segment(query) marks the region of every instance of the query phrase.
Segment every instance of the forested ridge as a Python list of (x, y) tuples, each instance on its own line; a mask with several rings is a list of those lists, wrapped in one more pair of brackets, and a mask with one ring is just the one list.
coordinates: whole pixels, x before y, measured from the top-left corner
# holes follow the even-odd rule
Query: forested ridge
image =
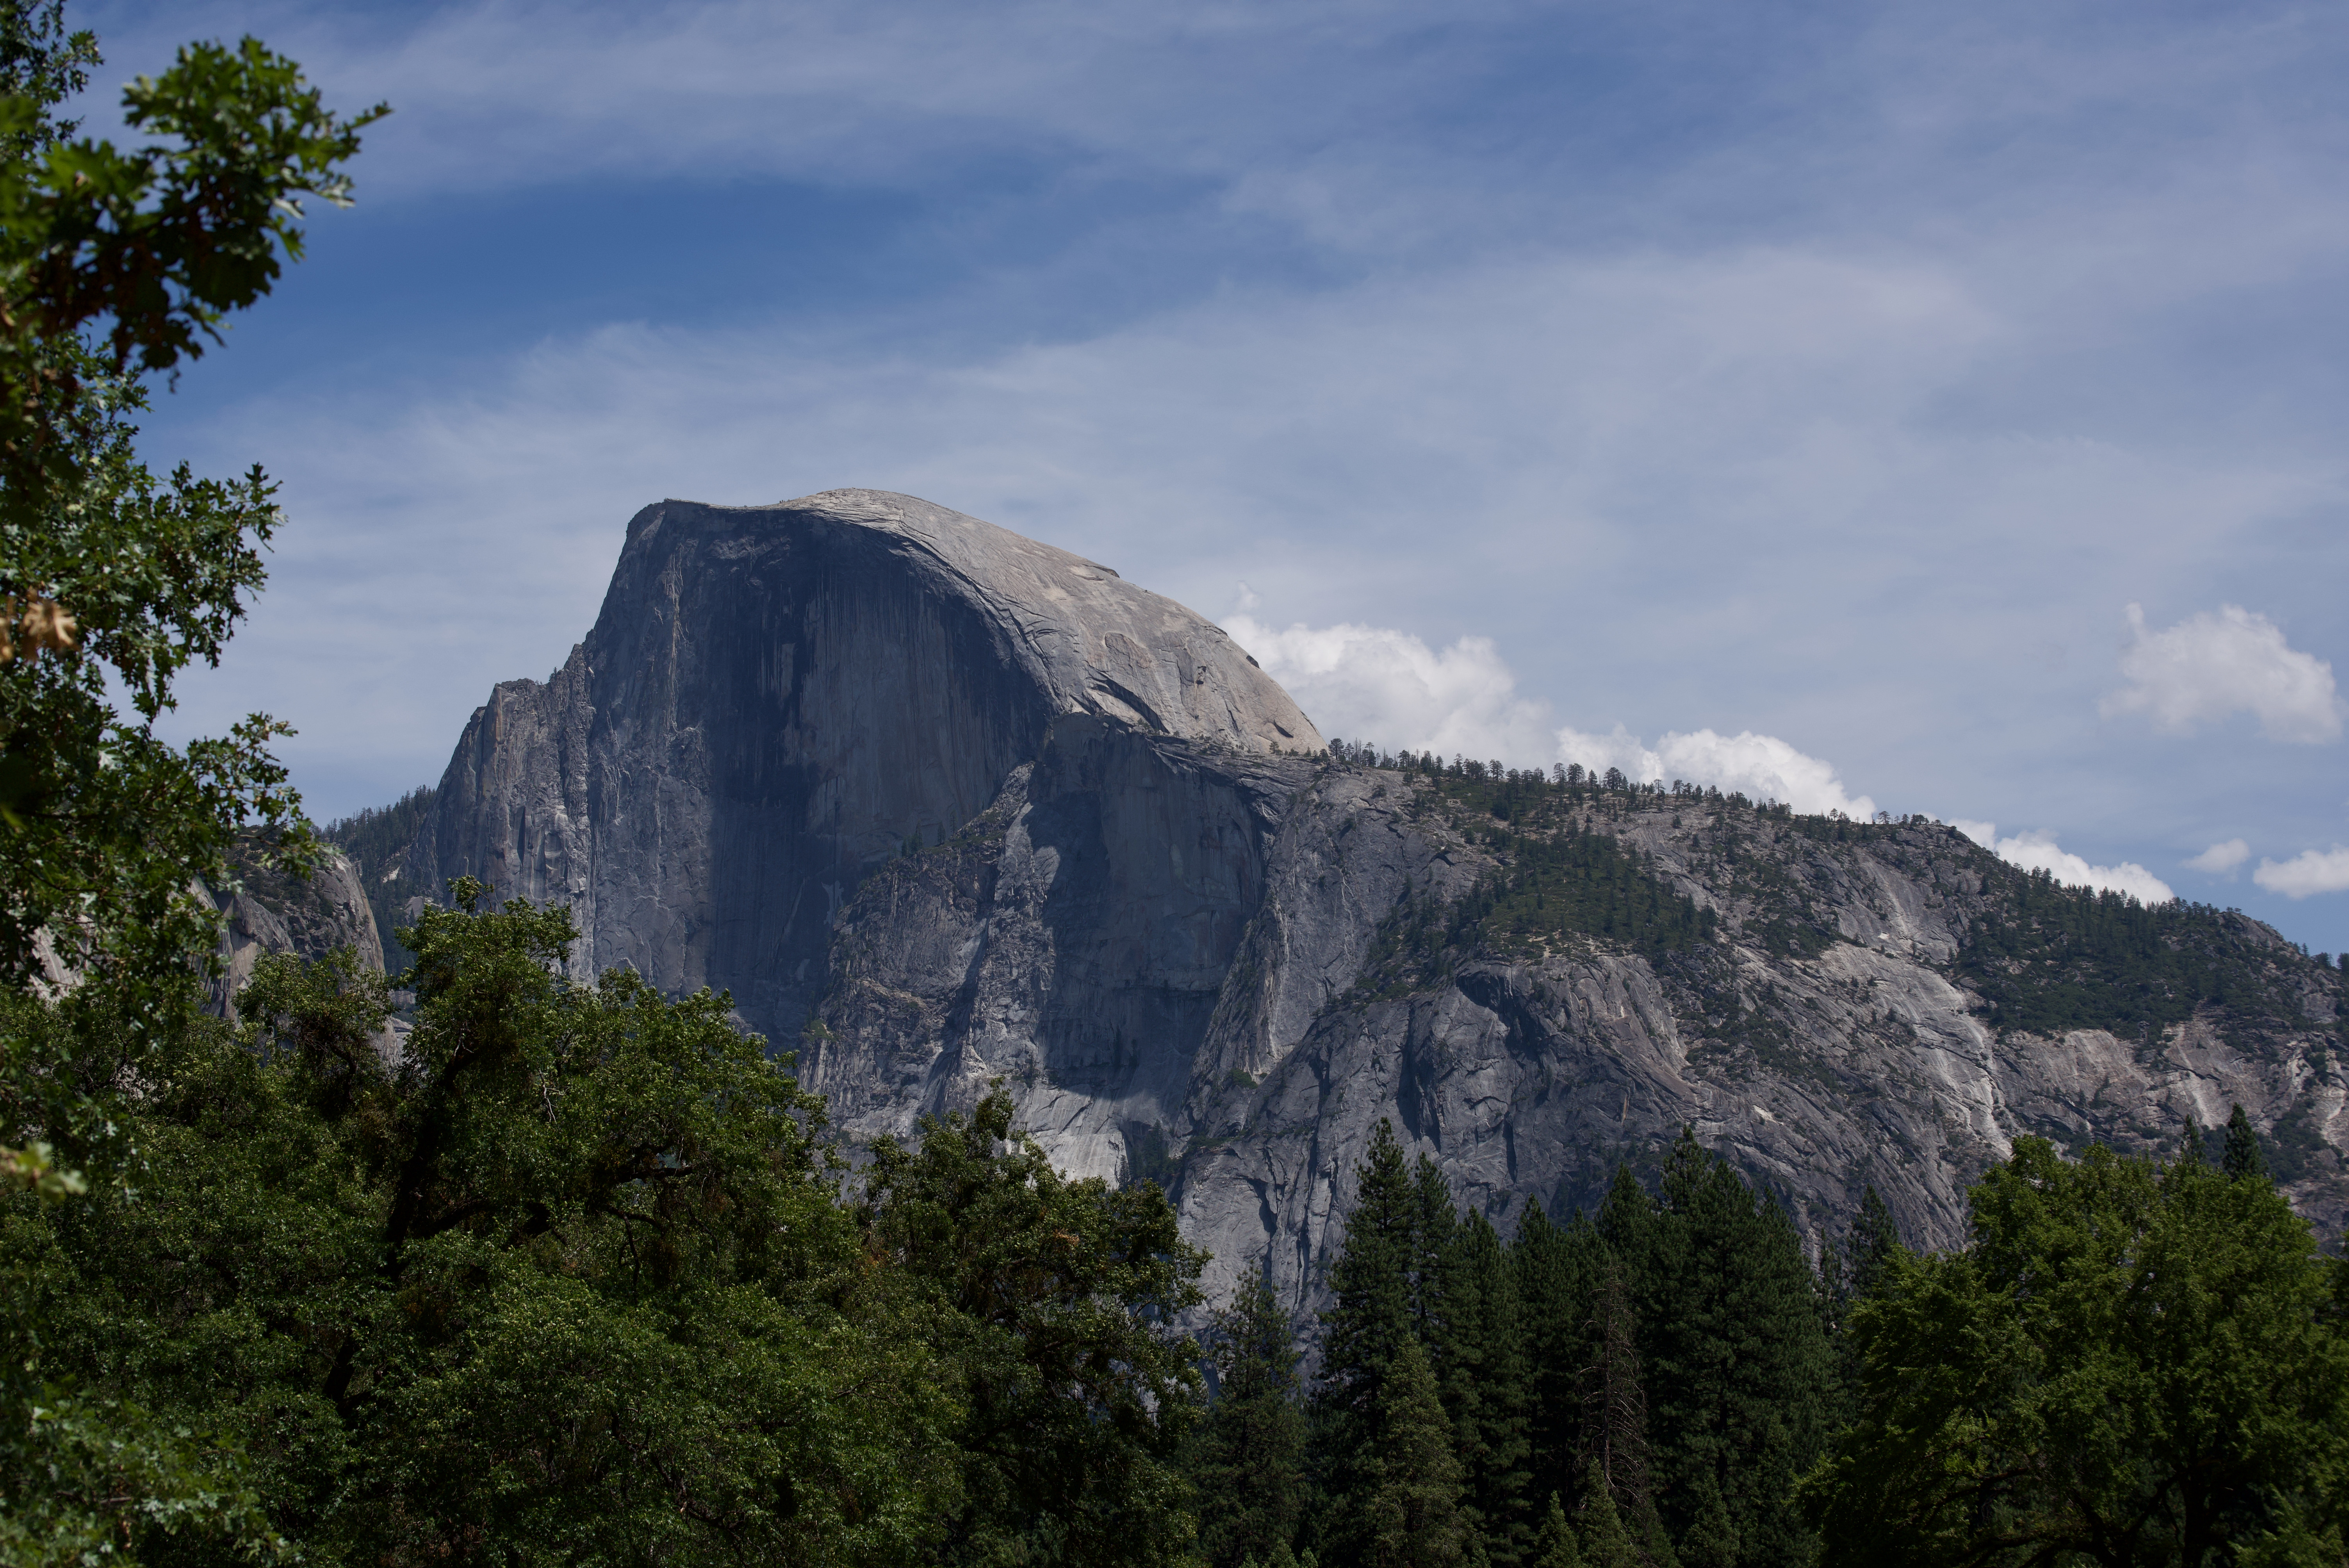
[[(1338, 766), (1396, 770), (1424, 792), (1421, 809), (1495, 862), (1468, 896), (1436, 907), (1407, 897), (1381, 929), (1377, 965), (1386, 975), (1433, 975), (1471, 954), (1529, 956), (1575, 936), (1659, 958), (1723, 940), (1748, 941), (1776, 956), (1814, 956), (1836, 940), (1867, 940), (1866, 932), (1843, 930), (1820, 873), (1822, 861), (1857, 851), (1912, 872), (1958, 868), (1937, 882), (1967, 916), (1951, 977), (1979, 995), (1994, 1027), (2040, 1033), (2094, 1027), (2133, 1037), (2218, 1007), (2253, 1027), (2314, 1016), (2334, 1032), (2349, 1026), (2333, 955), (2306, 954), (2239, 913), (2182, 901), (2149, 906), (2126, 894), (2060, 885), (2047, 873), (2012, 867), (1948, 826), (1920, 816), (1813, 814), (1676, 781), (1643, 783), (1562, 763), (1547, 771), (1337, 741), (1330, 748)], [(1649, 844), (1662, 840), (1681, 849), (1682, 874), (1663, 872)], [(1701, 905), (1687, 890), (1701, 881), (1709, 894)]]

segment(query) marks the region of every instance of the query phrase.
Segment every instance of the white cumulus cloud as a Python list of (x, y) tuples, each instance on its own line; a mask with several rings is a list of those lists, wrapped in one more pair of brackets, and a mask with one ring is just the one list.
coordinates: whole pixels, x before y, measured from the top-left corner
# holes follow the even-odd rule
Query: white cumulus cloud
[(1708, 727), (1689, 733), (1667, 732), (1651, 750), (1619, 726), (1605, 737), (1562, 727), (1557, 733), (1557, 759), (1603, 773), (1608, 768), (1619, 768), (1629, 777), (1644, 782), (1676, 779), (1756, 799), (1785, 801), (1802, 813), (1840, 812), (1863, 819), (1877, 810), (1872, 798), (1849, 795), (1831, 763), (1806, 754), (1778, 738), (1744, 731), (1727, 738)]
[(1406, 631), (1356, 624), (1278, 628), (1257, 619), (1257, 597), (1241, 584), (1238, 610), (1222, 624), (1288, 691), (1325, 736), (1389, 747), (1499, 760), (1516, 766), (1576, 763), (1599, 774), (1613, 767), (1638, 781), (1682, 780), (1785, 803), (1806, 814), (1837, 810), (1863, 819), (1877, 810), (1869, 796), (1848, 794), (1833, 766), (1776, 738), (1747, 731), (1726, 737), (1710, 728), (1664, 734), (1651, 748), (1619, 725), (1606, 736), (1553, 727), (1547, 705), (1517, 695), (1514, 673), (1489, 637), (1465, 636), (1440, 650)]
[(2344, 708), (2330, 664), (2288, 646), (2282, 630), (2265, 617), (2232, 604), (2197, 614), (2162, 632), (2148, 632), (2141, 606), (2132, 603), (2127, 609), (2133, 640), (2119, 660), (2120, 672), (2131, 684), (2103, 700), (2104, 715), (2147, 711), (2159, 729), (2189, 734), (2196, 724), (2247, 711), (2258, 716), (2262, 734), (2278, 740), (2309, 743), (2334, 741), (2342, 735)]
[(2147, 904), (2169, 902), (2176, 896), (2168, 885), (2140, 864), (2127, 861), (2113, 866), (2095, 866), (2081, 856), (2061, 849), (2052, 832), (2041, 830), (2000, 839), (1993, 823), (1959, 818), (1952, 822), (1961, 832), (2007, 862), (2030, 871), (2047, 870), (2058, 882), (2131, 894)]
[[(1317, 628), (1298, 624), (1282, 630), (1258, 621), (1245, 609), (1223, 621), (1224, 627), (1294, 698), (1325, 736), (1398, 748), (1500, 759), (1520, 767), (1545, 763), (1554, 744), (1545, 707), (1515, 693), (1515, 676), (1489, 637), (1464, 636), (1443, 650), (1432, 649), (1422, 638), (1395, 629), (1349, 624)], [(1254, 596), (1242, 588), (1242, 604), (1252, 608)]]
[(2189, 868), (2215, 874), (2231, 874), (2251, 854), (2247, 841), (2238, 838), (2210, 845), (2207, 850), (2183, 862)]
[(2251, 877), (2255, 883), (2267, 890), (2298, 901), (2315, 894), (2349, 890), (2349, 849), (2337, 844), (2328, 851), (2307, 850), (2289, 861), (2278, 862), (2263, 858)]

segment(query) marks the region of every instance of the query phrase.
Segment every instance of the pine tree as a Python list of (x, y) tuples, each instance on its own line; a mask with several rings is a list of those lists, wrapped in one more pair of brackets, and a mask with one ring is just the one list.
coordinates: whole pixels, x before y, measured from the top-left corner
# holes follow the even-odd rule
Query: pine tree
[(1841, 1245), (1821, 1245), (1817, 1287), (1834, 1367), (1828, 1429), (1837, 1429), (1856, 1414), (1860, 1369), (1857, 1342), (1850, 1330), (1852, 1311), (1875, 1292), (1902, 1248), (1898, 1224), (1872, 1182), (1865, 1187), (1859, 1209)]
[(1897, 1222), (1872, 1182), (1865, 1188), (1863, 1197), (1847, 1240), (1844, 1275), (1852, 1301), (1863, 1300), (1872, 1294), (1892, 1257), (1903, 1245)]
[(2230, 1179), (2268, 1179), (2269, 1171), (2259, 1139), (2241, 1106), (2235, 1103), (2227, 1126), (2223, 1170)]
[(1443, 1355), (1452, 1336), (1460, 1260), (1454, 1242), (1461, 1224), (1449, 1184), (1431, 1157), (1422, 1153), (1416, 1164), (1413, 1180), (1417, 1222), (1412, 1237), (1412, 1315), (1418, 1338), (1431, 1349), (1432, 1362), (1441, 1381)]
[(1217, 1392), (1195, 1440), (1190, 1473), (1198, 1500), (1199, 1551), (1208, 1563), (1221, 1568), (1247, 1557), (1268, 1567), (1288, 1550), (1301, 1522), (1305, 1497), (1305, 1428), (1291, 1329), (1260, 1269), (1253, 1264), (1241, 1275), (1230, 1305), (1215, 1316), (1213, 1362), (1217, 1373)]
[(1595, 1463), (1585, 1474), (1583, 1490), (1584, 1500), (1578, 1522), (1580, 1553), (1585, 1568), (1654, 1568), (1644, 1562)]
[(1381, 1118), (1358, 1176), (1357, 1195), (1330, 1279), (1337, 1302), (1325, 1319), (1324, 1400), (1340, 1408), (1366, 1416), (1375, 1406), (1378, 1389), (1397, 1353), (1416, 1337), (1415, 1287), (1421, 1196), (1389, 1121)]
[(1549, 1494), (1547, 1509), (1534, 1542), (1531, 1568), (1582, 1568), (1581, 1553), (1557, 1492)]
[(1371, 1568), (1454, 1568), (1468, 1556), (1469, 1532), (1461, 1510), (1461, 1473), (1453, 1451), (1453, 1437), (1425, 1353), (1415, 1340), (1406, 1342), (1392, 1362), (1377, 1406), (1377, 1427), (1361, 1464), (1362, 1490), (1352, 1511), (1361, 1560)]
[(1587, 1339), (1595, 1281), (1605, 1264), (1607, 1246), (1588, 1219), (1577, 1212), (1564, 1227), (1553, 1223), (1537, 1204), (1523, 1215), (1510, 1257), (1521, 1307), (1530, 1395), (1527, 1467), (1530, 1496), (1553, 1492), (1577, 1499), (1581, 1482), (1580, 1419), (1581, 1379), (1592, 1357)]
[(1530, 1532), (1526, 1511), (1527, 1382), (1522, 1321), (1514, 1273), (1494, 1226), (1480, 1213), (1456, 1227), (1453, 1236), (1447, 1365), (1442, 1377), (1445, 1408), (1453, 1422), (1470, 1514), (1486, 1561), (1499, 1568), (1513, 1568), (1523, 1557)]
[[(1357, 1176), (1357, 1195), (1339, 1255), (1329, 1274), (1336, 1305), (1323, 1316), (1326, 1331), (1321, 1382), (1313, 1403), (1312, 1447), (1323, 1492), (1338, 1505), (1362, 1493), (1368, 1447), (1375, 1434), (1381, 1394), (1392, 1366), (1405, 1346), (1416, 1345), (1422, 1192), (1389, 1121), (1381, 1118)], [(1351, 1538), (1354, 1523), (1342, 1506), (1317, 1524), (1317, 1534), (1342, 1543)]]
[(1638, 1321), (1619, 1265), (1609, 1256), (1592, 1300), (1591, 1318), (1584, 1337), (1593, 1355), (1581, 1377), (1579, 1431), (1588, 1476), (1637, 1512), (1650, 1499), (1646, 1402), (1637, 1350)]
[(1635, 1207), (1625, 1205), (1630, 1231), (1646, 1225), (1641, 1253), (1625, 1260), (1639, 1316), (1651, 1435), (1651, 1482), (1667, 1526), (1683, 1538), (1694, 1527), (1708, 1477), (1727, 1511), (1743, 1563), (1766, 1568), (1803, 1561), (1807, 1539), (1790, 1505), (1794, 1479), (1809, 1466), (1825, 1441), (1835, 1395), (1835, 1365), (1821, 1321), (1814, 1277), (1793, 1224), (1778, 1203), (1754, 1191), (1685, 1129), (1664, 1165), (1661, 1202), (1640, 1220)]
[(1692, 1523), (1682, 1537), (1677, 1553), (1683, 1568), (1735, 1568), (1740, 1557), (1736, 1534), (1719, 1490), (1709, 1475), (1700, 1474), (1698, 1501)]

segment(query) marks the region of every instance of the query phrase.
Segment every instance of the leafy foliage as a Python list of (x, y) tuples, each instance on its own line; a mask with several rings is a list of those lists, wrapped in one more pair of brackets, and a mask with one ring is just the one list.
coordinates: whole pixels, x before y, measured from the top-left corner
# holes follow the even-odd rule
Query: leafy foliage
[(2201, 1564), (2230, 1547), (2242, 1562), (2339, 1562), (2349, 1495), (2349, 1352), (2333, 1315), (2338, 1265), (2318, 1258), (2308, 1231), (2266, 1180), (2214, 1170), (2194, 1147), (2166, 1166), (2092, 1149), (2075, 1164), (2028, 1137), (1974, 1190), (1971, 1244), (1944, 1257), (1894, 1253), (1878, 1290), (1853, 1316), (1864, 1369), (1860, 1416), (1804, 1491), (1832, 1563), (2023, 1563), (2078, 1557), (2113, 1564)]
[(242, 1000), (243, 1034), (201, 1020), (150, 1067), (160, 1093), (123, 1111), (145, 1156), (139, 1192), (6, 1215), (6, 1249), (39, 1284), (46, 1369), (125, 1387), (146, 1407), (241, 1441), (269, 1518), (316, 1553), (398, 1563), (479, 1554), (567, 1561), (903, 1561), (953, 1506), (952, 1393), (900, 1303), (874, 1284), (815, 1102), (730, 1021), (722, 996), (667, 1000), (625, 973), (583, 986), (561, 978), (573, 932), (565, 911), (477, 911), (478, 888), (459, 884), (456, 911), (429, 911), (409, 935), (419, 959), (417, 1026), (396, 1066), (382, 1055), (383, 980), (351, 963), (265, 959)]
[[(16, 986), (57, 965), (138, 993), (133, 1029), (191, 993), (179, 981), (183, 958), (210, 945), (210, 913), (190, 885), (223, 877), (237, 828), (257, 820), (293, 864), (307, 848), (294, 795), (265, 746), (279, 727), (258, 716), (221, 738), (173, 748), (153, 734), (178, 673), (193, 661), (213, 662), (263, 575), (258, 552), (276, 524), (274, 488), (257, 469), (237, 481), (198, 480), (184, 466), (159, 483), (135, 455), (131, 418), (145, 404), (140, 379), (199, 354), (229, 313), (254, 304), (301, 250), (303, 196), (345, 202), (360, 128), (382, 110), (346, 121), (327, 110), (295, 65), (257, 44), (189, 46), (160, 78), (140, 77), (123, 95), (126, 123), (164, 139), (129, 150), (82, 138), (52, 114), (99, 59), (90, 35), (65, 33), (59, 5), (12, 3), (0, 11), (0, 614), (22, 646), (0, 633), (0, 977)], [(129, 696), (135, 720), (115, 714), (109, 680)]]
[(926, 1119), (912, 1148), (885, 1139), (874, 1143), (860, 1212), (871, 1256), (886, 1266), (885, 1287), (914, 1326), (960, 1414), (951, 1429), (961, 1501), (947, 1520), (941, 1553), (952, 1563), (1173, 1563), (1184, 1560), (1194, 1529), (1177, 1460), (1195, 1408), (1195, 1346), (1173, 1330), (1174, 1318), (1202, 1301), (1195, 1282), (1205, 1258), (1180, 1239), (1174, 1212), (1154, 1182), (1116, 1191), (1099, 1179), (1067, 1180), (1031, 1140), (1013, 1134), (1010, 1099), (998, 1088), (970, 1113)]

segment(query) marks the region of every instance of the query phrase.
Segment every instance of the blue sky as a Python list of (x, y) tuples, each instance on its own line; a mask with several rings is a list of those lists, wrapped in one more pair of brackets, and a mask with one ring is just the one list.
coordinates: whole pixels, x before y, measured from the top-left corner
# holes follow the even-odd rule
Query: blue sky
[(437, 779), (463, 720), (495, 680), (550, 671), (592, 621), (629, 514), (662, 496), (757, 503), (851, 484), (907, 490), (1090, 555), (1234, 628), (1330, 732), (1537, 761), (1606, 758), (1974, 823), (2013, 854), (2252, 911), (2317, 950), (2349, 946), (2349, 744), (2331, 667), (2349, 655), (2344, 491), (2349, 10), (2275, 5), (90, 5), (109, 89), (190, 37), (253, 32), (305, 62), (337, 104), (393, 103), (357, 166), (359, 206), (317, 216), (311, 258), (157, 409), (150, 454), (220, 471), (259, 459), (285, 482), (274, 582), (222, 669), (187, 688), (191, 731), (263, 707), (301, 727), (286, 753), (322, 818)]

